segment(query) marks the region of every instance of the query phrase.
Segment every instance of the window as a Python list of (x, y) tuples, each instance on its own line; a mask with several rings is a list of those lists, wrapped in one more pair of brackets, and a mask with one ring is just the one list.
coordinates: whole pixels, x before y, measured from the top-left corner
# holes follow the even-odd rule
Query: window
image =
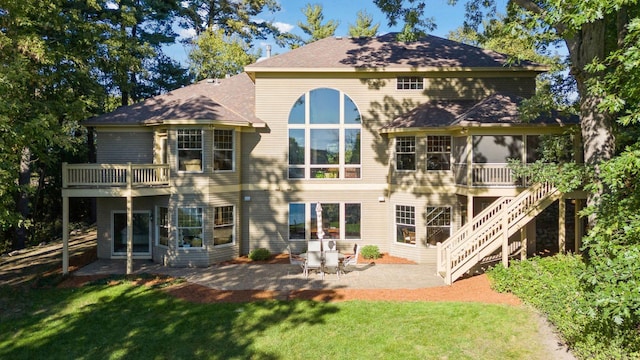
[(396, 151), (396, 170), (402, 170), (409, 171), (416, 170), (416, 142), (415, 137), (411, 136), (396, 137), (395, 147)]
[(177, 133), (178, 151), (178, 171), (198, 172), (202, 172), (202, 131), (198, 129), (178, 129)]
[(451, 136), (427, 136), (427, 170), (450, 170), (451, 164), (450, 165), (451, 153)]
[(347, 95), (334, 89), (320, 88), (305, 93), (294, 104), (289, 115), (289, 179), (296, 179), (310, 178), (314, 179), (361, 178), (361, 119), (360, 114), (355, 104)]
[(416, 238), (415, 215), (415, 206), (396, 205), (395, 210), (396, 232), (397, 233), (396, 242), (401, 243), (411, 244), (415, 244)]
[(421, 90), (424, 88), (423, 79), (424, 78), (418, 77), (398, 77), (397, 80), (397, 89), (400, 90)]
[(167, 207), (158, 207), (157, 218), (158, 235), (157, 244), (163, 246), (169, 246), (169, 216), (169, 212)]
[(306, 239), (306, 220), (305, 204), (297, 203), (290, 203), (289, 206), (289, 239), (294, 240)]
[(344, 205), (345, 233), (345, 239), (361, 239), (361, 204), (356, 204), (348, 203)]
[[(357, 203), (321, 203), (322, 209), (322, 227), (324, 234), (323, 239), (347, 239), (354, 240), (361, 239), (361, 204)], [(316, 210), (317, 203), (303, 204), (305, 203), (291, 203), (289, 206), (289, 240), (306, 239), (306, 223), (310, 223), (310, 239), (318, 239), (318, 221)], [(309, 219), (305, 216), (309, 213)]]
[(178, 211), (177, 232), (178, 236), (178, 247), (180, 248), (203, 247), (203, 213), (202, 208), (179, 208)]
[(221, 207), (214, 207), (214, 246), (234, 243), (234, 206), (223, 206)]
[(427, 207), (426, 218), (426, 225), (427, 243), (430, 245), (434, 245), (447, 239), (451, 233), (451, 207)]
[(222, 130), (214, 129), (213, 151), (214, 171), (233, 171), (234, 169), (234, 130)]

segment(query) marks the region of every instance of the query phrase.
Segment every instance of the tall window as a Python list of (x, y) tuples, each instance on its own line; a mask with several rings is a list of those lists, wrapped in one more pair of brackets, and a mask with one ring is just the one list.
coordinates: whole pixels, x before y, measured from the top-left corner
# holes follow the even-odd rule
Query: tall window
[(214, 129), (214, 139), (213, 144), (214, 148), (213, 151), (214, 171), (232, 171), (234, 163), (234, 130), (222, 130)]
[(426, 216), (426, 223), (427, 243), (431, 245), (435, 245), (439, 242), (442, 242), (450, 236), (451, 232), (451, 207), (427, 207)]
[(424, 88), (423, 79), (424, 78), (418, 77), (398, 77), (397, 80), (397, 89), (400, 90), (421, 90)]
[(157, 244), (163, 246), (169, 246), (169, 212), (167, 207), (159, 207), (158, 210), (157, 217), (158, 237)]
[(180, 248), (203, 247), (203, 213), (202, 208), (178, 208), (178, 215), (177, 229), (178, 239), (178, 247)]
[(289, 206), (289, 239), (295, 240), (306, 239), (306, 217), (305, 204), (301, 203), (290, 203)]
[[(323, 239), (347, 239), (354, 240), (361, 239), (361, 204), (357, 203), (321, 203), (322, 209), (322, 229), (324, 233)], [(306, 238), (306, 224), (310, 223), (310, 235), (311, 239), (318, 239), (318, 219), (316, 211), (317, 203), (291, 203), (289, 206), (289, 240)], [(306, 213), (310, 214), (307, 219)]]
[(312, 178), (316, 179), (337, 178), (361, 178), (361, 119), (360, 114), (354, 102), (345, 94), (337, 90), (325, 88), (319, 88), (304, 94), (294, 103), (289, 115), (289, 178), (294, 179)]
[(415, 211), (415, 206), (396, 205), (395, 210), (396, 231), (397, 235), (396, 238), (396, 242), (400, 243), (415, 244), (416, 240)]
[(199, 129), (178, 129), (177, 133), (178, 151), (178, 170), (183, 171), (202, 172), (202, 131)]
[(214, 207), (214, 246), (226, 244), (230, 244), (234, 243), (234, 206), (222, 206), (220, 207)]
[(427, 170), (450, 170), (451, 148), (451, 136), (427, 136)]
[(414, 136), (402, 136), (396, 138), (395, 144), (396, 156), (396, 170), (403, 170), (407, 171), (416, 170), (416, 140)]

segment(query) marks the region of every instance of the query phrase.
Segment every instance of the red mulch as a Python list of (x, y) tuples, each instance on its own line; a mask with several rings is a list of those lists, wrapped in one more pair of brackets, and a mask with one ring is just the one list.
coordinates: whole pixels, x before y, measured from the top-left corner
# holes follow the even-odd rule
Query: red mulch
[[(264, 290), (218, 290), (187, 282), (170, 285), (164, 289), (167, 293), (190, 302), (199, 303), (233, 302), (233, 303), (275, 299), (280, 300), (311, 300), (325, 302), (333, 302), (357, 300), (382, 301), (446, 301), (477, 302), (497, 304), (520, 305), (520, 300), (512, 294), (504, 294), (493, 291), (486, 275), (480, 275), (457, 281), (452, 285), (432, 288), (412, 289), (345, 289), (280, 291)], [(78, 287), (99, 279), (107, 277), (105, 274), (95, 276), (72, 276), (61, 283), (59, 287)], [(253, 261), (244, 256), (225, 263), (287, 264), (289, 260), (287, 254), (280, 254), (264, 261)], [(359, 263), (394, 264), (414, 264), (413, 261), (384, 254), (382, 258), (373, 260), (359, 259)], [(135, 278), (138, 284), (150, 286), (173, 281), (174, 279), (159, 276), (154, 278)]]

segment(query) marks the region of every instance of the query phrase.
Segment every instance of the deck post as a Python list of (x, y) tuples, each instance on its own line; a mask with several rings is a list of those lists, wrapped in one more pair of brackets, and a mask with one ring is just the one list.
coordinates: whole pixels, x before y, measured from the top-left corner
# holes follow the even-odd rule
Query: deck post
[(63, 234), (62, 255), (62, 275), (68, 275), (69, 271), (69, 197), (63, 194), (62, 205), (62, 230)]
[(133, 273), (133, 215), (132, 196), (131, 192), (132, 186), (132, 164), (129, 162), (127, 172), (127, 195), (126, 199), (127, 215), (127, 255), (126, 274), (129, 275)]
[(528, 242), (529, 241), (527, 236), (528, 232), (528, 224), (526, 224), (526, 225), (520, 228), (520, 237), (521, 247), (520, 256), (521, 260), (527, 260)]
[(574, 220), (574, 251), (576, 254), (580, 253), (581, 241), (583, 234), (584, 229), (583, 228), (583, 223), (581, 218), (579, 214), (582, 208), (582, 199), (575, 199)]
[(509, 250), (508, 242), (509, 238), (508, 229), (508, 222), (506, 214), (503, 214), (501, 228), (502, 226), (502, 263), (505, 268), (509, 267), (508, 266)]
[(565, 197), (563, 194), (558, 200), (558, 216), (559, 214), (558, 221), (558, 249), (559, 253), (566, 253), (566, 204)]

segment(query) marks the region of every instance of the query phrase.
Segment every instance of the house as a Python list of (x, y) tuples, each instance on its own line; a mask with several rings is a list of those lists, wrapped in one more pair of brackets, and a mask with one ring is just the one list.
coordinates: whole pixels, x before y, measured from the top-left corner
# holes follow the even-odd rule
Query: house
[[(581, 203), (545, 184), (532, 187), (524, 180), (515, 178), (507, 165), (508, 158), (528, 162), (536, 160), (540, 136), (564, 133), (579, 122), (552, 114), (527, 122), (521, 120), (517, 105), (535, 93), (535, 78), (547, 68), (529, 61), (510, 65), (507, 56), (432, 36), (410, 44), (396, 42), (394, 33), (375, 38), (327, 38), (247, 66), (244, 73), (226, 78), (203, 81), (85, 121), (97, 134), (97, 164), (63, 164), (64, 244), (68, 238), (69, 197), (95, 197), (97, 201), (98, 257), (112, 259), (133, 259), (149, 259), (170, 266), (205, 266), (249, 253), (253, 249), (264, 247), (276, 253), (290, 247), (303, 252), (308, 239), (317, 237), (316, 204), (321, 203), (324, 236), (336, 239), (340, 249), (351, 249), (355, 243), (377, 245), (381, 251), (432, 265), (449, 283), (488, 256), (506, 257), (536, 252), (536, 216), (552, 203), (558, 203), (554, 223), (564, 230), (567, 206), (577, 210)], [(505, 223), (503, 213), (518, 212)], [(564, 241), (566, 231), (557, 231), (557, 237)]]

